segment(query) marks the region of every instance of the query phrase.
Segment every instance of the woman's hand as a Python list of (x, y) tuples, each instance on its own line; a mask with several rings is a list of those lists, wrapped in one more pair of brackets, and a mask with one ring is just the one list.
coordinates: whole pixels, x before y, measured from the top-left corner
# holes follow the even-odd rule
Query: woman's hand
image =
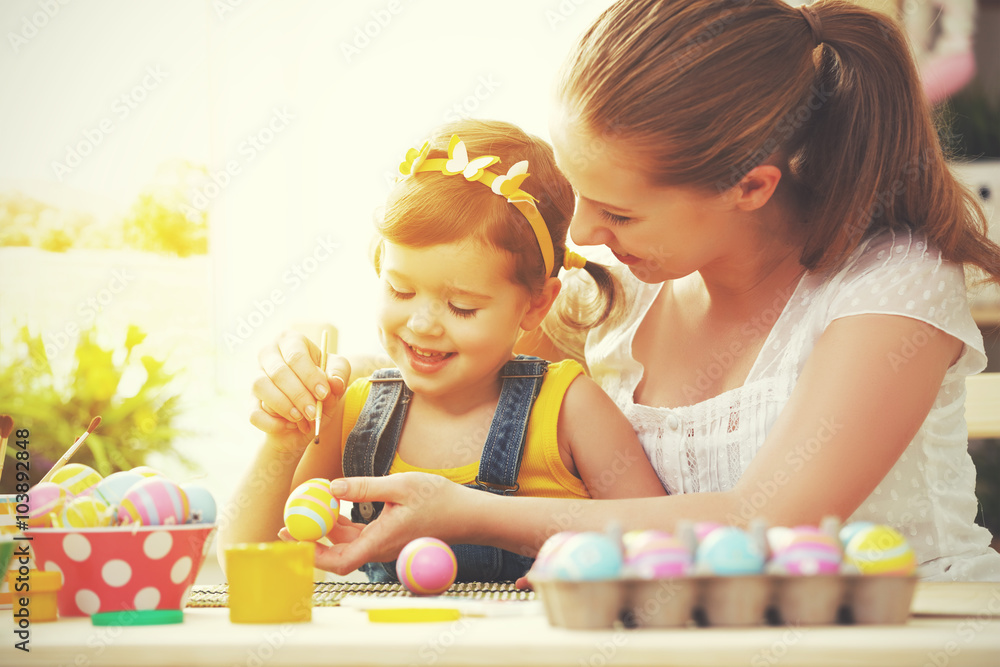
[(425, 473), (408, 472), (381, 477), (354, 477), (335, 480), (331, 485), (331, 491), (338, 498), (355, 503), (385, 501), (380, 517), (368, 525), (354, 524), (342, 516), (329, 536), (334, 546), (317, 545), (316, 567), (341, 575), (354, 571), (366, 562), (382, 562), (394, 560), (406, 544), (417, 537), (432, 536), (450, 543), (459, 543), (469, 540), (476, 501), (487, 494), (463, 487), (437, 475)]
[(250, 416), (251, 423), (263, 432), (278, 436), (294, 433), (309, 434), (312, 430), (310, 425), (316, 417), (316, 401), (342, 397), (352, 372), (348, 360), (340, 355), (328, 355), (326, 369), (320, 368), (320, 350), (313, 342), (297, 332), (284, 332), (278, 339), (261, 350), (258, 359), (262, 374), (253, 382), (252, 393), (256, 401)]

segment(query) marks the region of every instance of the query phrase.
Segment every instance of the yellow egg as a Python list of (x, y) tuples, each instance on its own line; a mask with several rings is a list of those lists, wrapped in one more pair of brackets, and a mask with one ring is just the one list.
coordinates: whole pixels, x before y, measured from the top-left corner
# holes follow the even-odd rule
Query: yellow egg
[(87, 493), (103, 480), (102, 476), (95, 470), (87, 465), (76, 463), (70, 463), (56, 471), (50, 479), (50, 481), (62, 487), (72, 496), (79, 496)]
[(909, 575), (914, 573), (917, 567), (916, 556), (905, 538), (897, 530), (885, 525), (875, 525), (862, 530), (852, 537), (845, 548), (845, 562), (854, 566), (864, 575)]
[(285, 526), (292, 537), (301, 541), (316, 541), (331, 531), (339, 515), (339, 502), (329, 491), (329, 479), (313, 478), (299, 485), (289, 496), (284, 509)]
[(105, 527), (111, 525), (113, 513), (107, 504), (93, 496), (76, 497), (65, 506), (61, 517), (64, 527), (85, 528)]

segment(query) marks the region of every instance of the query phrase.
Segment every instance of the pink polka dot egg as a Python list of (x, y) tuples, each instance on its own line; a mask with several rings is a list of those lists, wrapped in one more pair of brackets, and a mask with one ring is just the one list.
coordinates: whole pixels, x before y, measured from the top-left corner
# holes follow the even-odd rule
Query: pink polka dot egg
[(685, 576), (690, 573), (693, 563), (693, 554), (681, 540), (666, 532), (658, 530), (645, 530), (641, 531), (631, 531), (623, 536), (624, 550), (624, 574), (644, 579), (659, 579)]
[(178, 484), (162, 476), (150, 476), (135, 484), (125, 492), (118, 509), (118, 519), (121, 524), (126, 525), (136, 523), (147, 526), (173, 525), (186, 523), (188, 516), (189, 508), (187, 496)]
[(409, 542), (401, 551), (396, 561), (396, 574), (401, 584), (414, 595), (436, 595), (442, 593), (451, 586), (457, 576), (457, 562), (453, 550), (444, 542), (434, 537), (422, 537)]
[(53, 525), (53, 518), (59, 515), (70, 496), (62, 486), (52, 482), (40, 482), (28, 490), (28, 504), (27, 523), (33, 527), (49, 527)]
[(339, 517), (339, 501), (329, 492), (330, 479), (314, 478), (304, 482), (294, 489), (287, 499), (284, 509), (284, 521), (289, 534), (295, 539), (301, 541), (316, 541), (328, 534)]

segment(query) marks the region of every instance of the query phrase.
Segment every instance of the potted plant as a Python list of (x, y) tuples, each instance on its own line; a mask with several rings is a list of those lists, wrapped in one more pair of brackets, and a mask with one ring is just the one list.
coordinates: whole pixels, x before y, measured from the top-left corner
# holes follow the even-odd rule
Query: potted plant
[[(28, 429), (30, 473), (32, 483), (39, 481), (46, 471), (85, 430), (93, 417), (101, 415), (101, 425), (74, 456), (73, 461), (91, 466), (104, 475), (142, 465), (151, 452), (167, 452), (189, 468), (194, 468), (193, 463), (171, 447), (174, 438), (183, 433), (175, 427), (180, 394), (176, 392), (176, 373), (165, 370), (164, 361), (151, 355), (136, 355), (136, 349), (147, 335), (132, 324), (125, 333), (123, 344), (105, 348), (97, 340), (96, 327), (82, 331), (74, 348), (72, 367), (69, 372), (61, 376), (53, 372), (41, 334), (33, 334), (26, 325), (18, 331), (12, 344), (5, 344), (0, 355), (0, 412), (11, 415), (17, 429)], [(9, 458), (0, 485), (0, 492), (13, 493), (16, 467)], [(7, 447), (7, 457), (14, 457), (17, 448)]]

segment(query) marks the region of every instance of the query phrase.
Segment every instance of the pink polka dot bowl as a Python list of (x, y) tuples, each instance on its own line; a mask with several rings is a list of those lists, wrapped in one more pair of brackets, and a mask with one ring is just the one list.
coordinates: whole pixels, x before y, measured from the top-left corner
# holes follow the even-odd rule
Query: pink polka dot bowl
[(60, 571), (64, 582), (57, 599), (60, 617), (87, 616), (99, 613), (135, 610), (183, 610), (198, 572), (204, 561), (216, 526), (203, 523), (160, 526), (133, 526), (98, 528), (49, 528), (29, 529), (26, 534), (32, 538), (31, 546), (37, 567), (43, 571)]

